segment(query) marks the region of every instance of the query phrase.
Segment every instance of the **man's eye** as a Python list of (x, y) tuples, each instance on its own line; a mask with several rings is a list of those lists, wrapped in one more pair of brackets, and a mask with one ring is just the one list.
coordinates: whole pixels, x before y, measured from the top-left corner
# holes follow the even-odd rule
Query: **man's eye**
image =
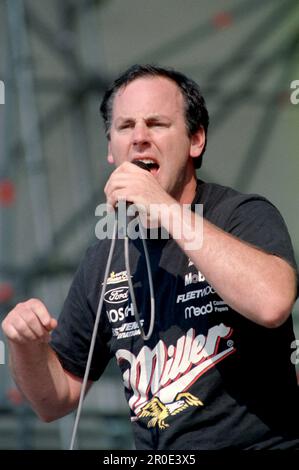
[(163, 122), (153, 122), (149, 125), (152, 127), (164, 127), (167, 125)]
[(120, 130), (124, 130), (129, 128), (133, 126), (129, 123), (125, 123), (121, 125), (117, 128)]

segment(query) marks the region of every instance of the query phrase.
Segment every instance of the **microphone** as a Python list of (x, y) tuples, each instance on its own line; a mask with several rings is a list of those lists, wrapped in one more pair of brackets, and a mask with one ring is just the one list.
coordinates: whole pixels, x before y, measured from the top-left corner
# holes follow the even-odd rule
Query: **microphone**
[[(135, 216), (131, 215), (128, 215), (128, 208), (132, 204), (126, 201), (120, 201), (119, 200), (117, 209), (118, 223), (118, 235), (122, 238), (124, 238), (128, 233), (128, 227), (130, 222), (136, 218), (136, 214)], [(135, 160), (130, 163), (132, 163), (140, 168), (150, 172), (150, 168), (147, 164), (140, 160)]]
[(135, 160), (130, 163), (132, 163), (145, 170), (150, 171), (150, 169), (148, 165), (142, 161), (140, 160)]
[[(129, 291), (133, 308), (133, 312), (140, 331), (140, 334), (143, 340), (146, 341), (151, 337), (153, 331), (155, 320), (155, 300), (151, 266), (147, 247), (143, 230), (142, 231), (140, 226), (139, 233), (143, 235), (141, 235), (142, 244), (144, 252), (144, 256), (146, 264), (150, 294), (150, 318), (148, 330), (147, 335), (144, 330), (143, 325), (144, 320), (140, 320), (140, 313), (137, 306), (132, 278), (130, 267), (129, 254), (129, 245), (128, 236), (125, 236), (124, 241), (124, 251), (125, 263), (127, 274), (129, 287)], [(150, 164), (148, 165), (142, 161), (136, 160), (131, 162), (141, 168), (150, 172)], [(128, 227), (131, 218), (127, 216), (126, 225), (126, 230)], [(127, 209), (129, 205), (127, 202)]]

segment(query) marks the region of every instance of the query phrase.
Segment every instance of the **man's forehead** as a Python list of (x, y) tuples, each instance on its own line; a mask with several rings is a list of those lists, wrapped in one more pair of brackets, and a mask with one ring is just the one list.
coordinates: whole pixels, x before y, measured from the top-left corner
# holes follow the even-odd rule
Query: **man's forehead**
[(136, 108), (144, 106), (144, 105), (149, 107), (153, 106), (153, 114), (155, 106), (160, 104), (164, 107), (179, 107), (180, 109), (183, 104), (183, 97), (181, 91), (175, 82), (165, 77), (159, 76), (153, 77), (140, 77), (125, 85), (120, 88), (115, 95), (113, 106), (114, 110), (116, 109), (120, 111), (132, 106)]

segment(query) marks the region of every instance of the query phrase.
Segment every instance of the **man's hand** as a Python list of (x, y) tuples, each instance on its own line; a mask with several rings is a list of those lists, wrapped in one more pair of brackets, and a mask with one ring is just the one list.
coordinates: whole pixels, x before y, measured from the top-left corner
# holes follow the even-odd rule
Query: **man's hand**
[(45, 343), (50, 342), (50, 332), (57, 327), (57, 320), (52, 317), (43, 303), (37, 299), (31, 299), (25, 302), (17, 304), (15, 308), (11, 310), (2, 323), (2, 329), (9, 340), (15, 343), (20, 344)]
[[(64, 370), (56, 354), (48, 343), (51, 331), (57, 327), (57, 321), (50, 314), (44, 304), (39, 299), (31, 299), (25, 302), (20, 303), (8, 314), (2, 323), (3, 331), (9, 340), (10, 360), (10, 367), (14, 380), (39, 417), (44, 421), (49, 422), (61, 417), (73, 410), (79, 401), (82, 379)], [(88, 381), (88, 389), (93, 382)]]
[(129, 162), (124, 162), (112, 173), (104, 189), (107, 199), (107, 203), (113, 207), (115, 207), (118, 201), (127, 201), (134, 204), (138, 207), (140, 207), (142, 212), (146, 212), (146, 214), (151, 216), (151, 222), (155, 222), (154, 221), (156, 213), (159, 222), (163, 223), (160, 219), (161, 215), (161, 211), (156, 211), (155, 207), (164, 205), (166, 207), (176, 203), (176, 201), (164, 190), (155, 177), (149, 172)]
[(108, 204), (111, 204), (114, 208), (118, 201), (123, 200), (139, 205), (139, 204), (147, 207), (151, 204), (157, 204), (172, 201), (172, 199), (162, 187), (154, 176), (150, 172), (135, 165), (129, 162), (124, 162), (117, 168), (113, 172), (108, 180), (104, 189), (107, 199)]

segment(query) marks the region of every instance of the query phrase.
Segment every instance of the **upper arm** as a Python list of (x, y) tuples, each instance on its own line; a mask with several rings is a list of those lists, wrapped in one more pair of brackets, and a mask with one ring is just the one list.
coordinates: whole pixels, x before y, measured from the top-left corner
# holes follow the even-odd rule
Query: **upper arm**
[(292, 279), (297, 279), (297, 267), (291, 240), (287, 227), (278, 209), (271, 203), (267, 200), (259, 196), (252, 196), (251, 198), (238, 201), (226, 223), (225, 230), (240, 239), (251, 244), (269, 254), (273, 255), (282, 260), (281, 267), (286, 269), (289, 273)]

